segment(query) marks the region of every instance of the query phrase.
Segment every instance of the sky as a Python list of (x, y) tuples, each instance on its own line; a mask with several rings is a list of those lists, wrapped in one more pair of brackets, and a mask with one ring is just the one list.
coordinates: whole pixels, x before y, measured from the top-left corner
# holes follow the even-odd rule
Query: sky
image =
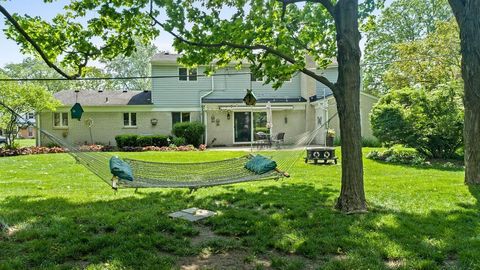
[[(11, 13), (27, 14), (31, 16), (39, 16), (45, 19), (51, 19), (57, 14), (63, 12), (63, 6), (70, 1), (64, 0), (59, 0), (46, 4), (40, 0), (12, 0), (0, 3)], [(0, 67), (10, 63), (18, 63), (27, 57), (20, 52), (20, 47), (14, 41), (7, 39), (3, 31), (6, 27), (4, 18), (0, 13)], [(173, 40), (172, 36), (167, 33), (163, 32), (154, 42), (160, 51), (175, 51), (172, 47)], [(386, 0), (386, 5), (390, 4), (392, 0)], [(363, 48), (364, 42), (361, 42)]]

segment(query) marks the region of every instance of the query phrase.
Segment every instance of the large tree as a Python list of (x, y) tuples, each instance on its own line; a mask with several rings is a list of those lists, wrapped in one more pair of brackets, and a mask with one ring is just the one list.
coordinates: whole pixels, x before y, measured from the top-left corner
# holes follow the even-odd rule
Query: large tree
[[(195, 1), (165, 0), (113, 1), (101, 0), (97, 1), (75, 0), (66, 7), (67, 14), (57, 16), (50, 24), (38, 18), (15, 15), (7, 17), (12, 25), (7, 32), (9, 37), (22, 44), (24, 50), (48, 51), (43, 58), (51, 64), (63, 55), (60, 63), (78, 70), (74, 75), (62, 74), (70, 78), (82, 75), (82, 69), (90, 58), (97, 59), (101, 57), (109, 59), (122, 54), (131, 54), (135, 47), (134, 37), (142, 37), (142, 42), (156, 35), (158, 28), (175, 36), (174, 47), (183, 54), (180, 61), (190, 66), (215, 62), (219, 68), (235, 60), (240, 64), (248, 62), (254, 75), (266, 77), (266, 82), (276, 87), (297, 72), (301, 72), (330, 88), (335, 96), (340, 121), (342, 148), (342, 179), (341, 192), (336, 204), (337, 208), (345, 212), (361, 212), (367, 209), (364, 190), (359, 99), (360, 93), (360, 42), (359, 22), (369, 14), (376, 6), (375, 0), (366, 0), (359, 4), (358, 0), (253, 0), (249, 1), (237, 0), (220, 1), (216, 0)], [(338, 63), (338, 81), (331, 81), (314, 69), (325, 69), (335, 56)], [(95, 13), (84, 28), (74, 20), (90, 13)], [(101, 37), (103, 44), (93, 43), (94, 37)], [(166, 14), (167, 20), (157, 19), (158, 14)], [(149, 7), (150, 11), (142, 12)]]
[[(363, 28), (366, 38), (363, 75), (363, 86), (365, 91), (375, 95), (381, 95), (388, 91), (388, 85), (385, 84), (384, 76), (390, 65), (399, 59), (395, 53), (395, 48), (396, 44), (410, 42), (423, 39), (426, 36), (434, 32), (439, 21), (446, 21), (453, 17), (447, 0), (394, 0), (389, 6), (384, 8), (378, 16), (374, 20), (370, 20)], [(412, 55), (411, 59), (417, 59)], [(423, 55), (419, 58), (425, 58)]]
[[(157, 47), (151, 43), (146, 45), (136, 41), (136, 48), (133, 53), (129, 56), (120, 55), (111, 60), (104, 60), (102, 61), (105, 66), (105, 70), (113, 77), (147, 77), (151, 76), (151, 67), (150, 62), (154, 54), (157, 53)], [(151, 79), (136, 79), (134, 80), (116, 80), (112, 81), (112, 85), (115, 89), (136, 90), (151, 90)]]
[(464, 132), (465, 154), (465, 183), (470, 184), (480, 184), (480, 143), (478, 143), (478, 137), (480, 133), (480, 36), (480, 1), (476, 0), (449, 0), (452, 9), (458, 24), (460, 31), (462, 62), (462, 77), (464, 81), (464, 101), (465, 111)]
[[(63, 78), (57, 72), (46, 65), (44, 61), (40, 59), (31, 57), (27, 57), (20, 63), (11, 63), (6, 65), (2, 68), (0, 68), (0, 72), (11, 78), (34, 79), (60, 79), (58, 80), (52, 80), (36, 81), (37, 84), (46, 88), (49, 92), (54, 93), (63, 90), (94, 90), (96, 89), (109, 90), (113, 88), (112, 81), (98, 80), (69, 81), (59, 80)], [(113, 74), (106, 73), (102, 68), (96, 67), (90, 67), (88, 66), (83, 69), (83, 78), (96, 77), (109, 77)]]
[(432, 90), (443, 84), (453, 84), (464, 85), (461, 76), (461, 61), (459, 31), (458, 26), (455, 20), (451, 19), (450, 21), (444, 22), (437, 22), (436, 26), (436, 30), (428, 35), (423, 39), (396, 44), (391, 53), (398, 60), (390, 64), (384, 75), (384, 85), (388, 90), (406, 88), (423, 88), (427, 90)]

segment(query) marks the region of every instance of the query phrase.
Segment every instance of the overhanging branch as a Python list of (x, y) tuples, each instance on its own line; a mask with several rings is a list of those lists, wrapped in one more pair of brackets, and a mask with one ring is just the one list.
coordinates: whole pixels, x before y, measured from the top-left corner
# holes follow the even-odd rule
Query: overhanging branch
[(40, 56), (49, 67), (52, 68), (62, 76), (68, 79), (75, 79), (75, 78), (80, 76), (80, 74), (79, 73), (74, 75), (69, 75), (60, 68), (50, 61), (40, 46), (32, 39), (7, 10), (1, 5), (0, 6), (0, 11), (15, 28), (28, 42), (37, 51)]

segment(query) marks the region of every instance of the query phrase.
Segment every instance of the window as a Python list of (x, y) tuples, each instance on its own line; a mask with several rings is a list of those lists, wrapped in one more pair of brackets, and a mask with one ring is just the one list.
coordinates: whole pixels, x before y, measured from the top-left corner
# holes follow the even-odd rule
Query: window
[(259, 82), (263, 81), (263, 77), (259, 76), (255, 76), (252, 72), (250, 75), (251, 82), (252, 81), (259, 81)]
[(64, 112), (60, 113), (54, 113), (54, 127), (59, 128), (67, 128), (68, 126), (68, 113)]
[(136, 117), (136, 113), (124, 113), (123, 116), (124, 123), (124, 127), (136, 127), (137, 125)]
[(190, 122), (190, 113), (188, 112), (172, 112), (172, 126), (176, 124), (176, 123), (183, 122)]
[(35, 119), (35, 114), (33, 113), (28, 113), (27, 115), (27, 119), (30, 120)]
[(33, 137), (33, 127), (29, 126), (27, 129), (28, 133), (28, 137)]
[(197, 81), (197, 69), (195, 68), (179, 68), (179, 80), (182, 81)]

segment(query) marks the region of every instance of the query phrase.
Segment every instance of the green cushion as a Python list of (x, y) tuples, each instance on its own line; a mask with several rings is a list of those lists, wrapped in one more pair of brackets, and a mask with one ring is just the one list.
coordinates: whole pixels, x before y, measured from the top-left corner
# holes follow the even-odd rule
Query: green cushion
[(124, 180), (133, 181), (134, 179), (133, 175), (132, 170), (129, 164), (119, 158), (115, 156), (110, 159), (109, 165), (110, 163), (110, 170), (113, 175), (119, 178)]
[(264, 156), (260, 155), (256, 155), (248, 161), (245, 165), (245, 168), (257, 174), (262, 174), (273, 170), (277, 167), (277, 163), (274, 161)]

